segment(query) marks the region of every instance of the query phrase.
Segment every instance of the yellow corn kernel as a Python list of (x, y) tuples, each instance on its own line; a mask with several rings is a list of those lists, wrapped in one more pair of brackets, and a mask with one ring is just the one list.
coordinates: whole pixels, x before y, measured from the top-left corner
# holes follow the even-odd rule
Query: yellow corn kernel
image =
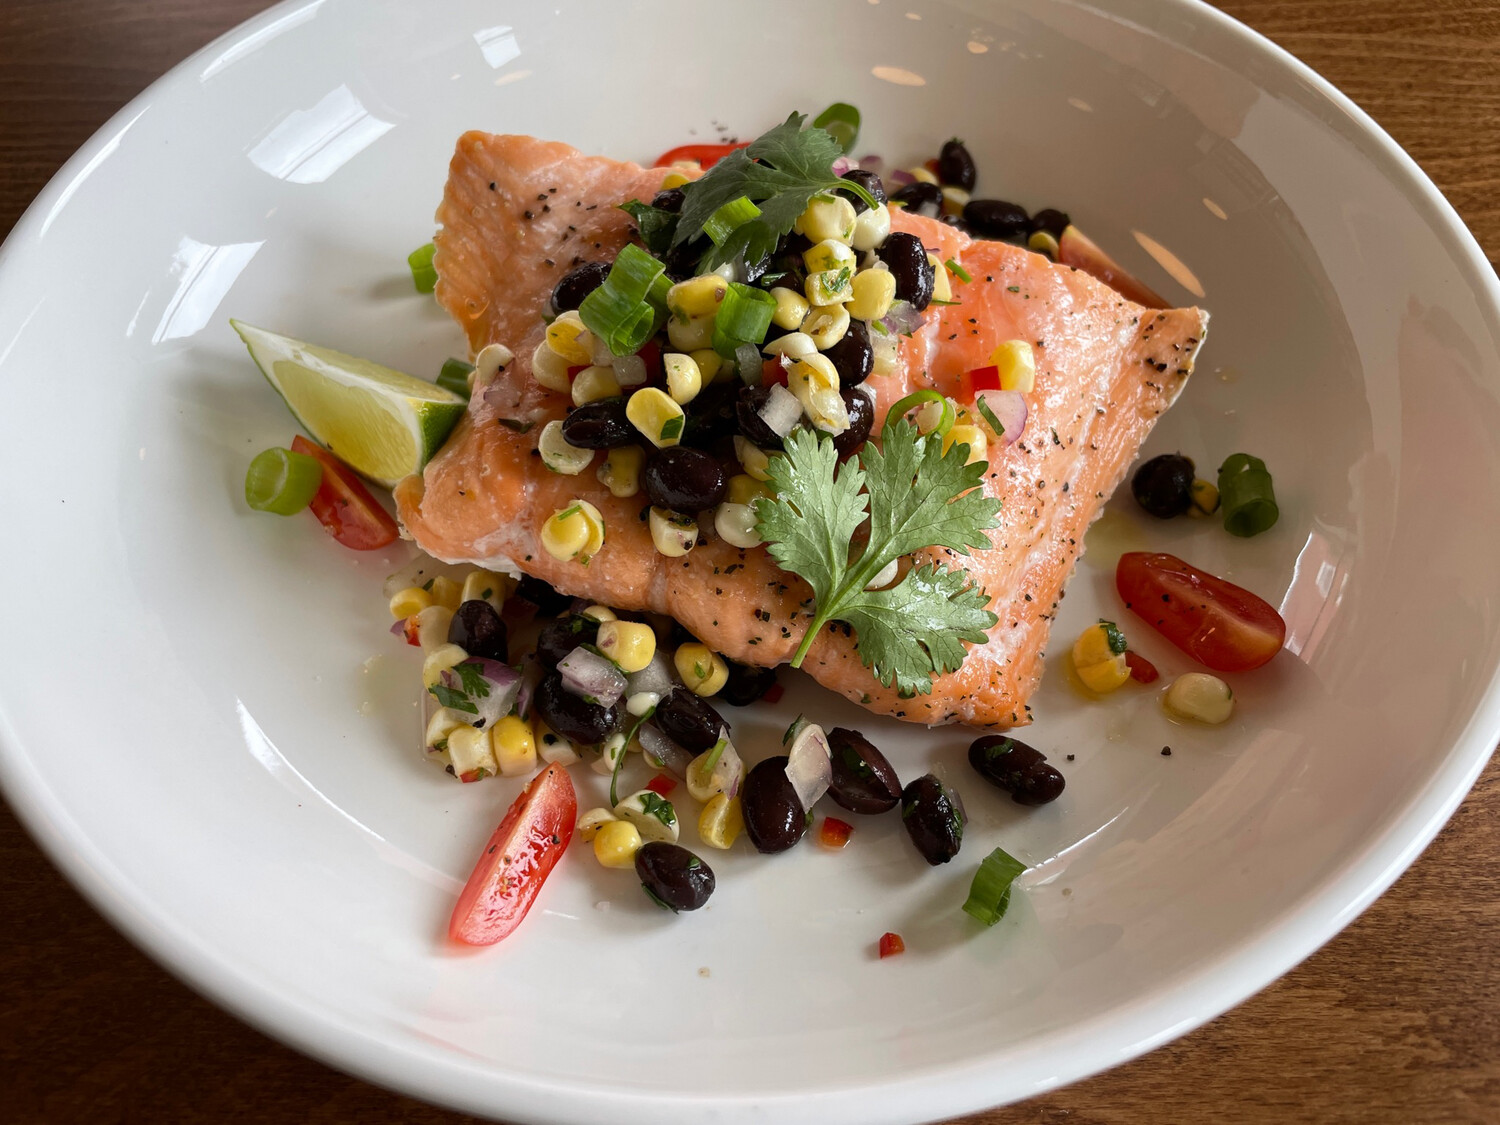
[(453, 730), (465, 725), (461, 713), (446, 707), (439, 707), (429, 719), (425, 734), (425, 745), (431, 749), (441, 743), (445, 743), (448, 736)]
[(575, 835), (585, 842), (592, 843), (602, 827), (617, 820), (612, 811), (606, 808), (598, 807), (587, 811), (581, 815), (575, 826)]
[(923, 165), (918, 165), (905, 170), (917, 181), (936, 185), (938, 182), (936, 175)]
[(562, 313), (546, 328), (546, 340), (552, 351), (572, 365), (591, 364), (593, 357), (593, 337), (576, 310), (569, 310)]
[(444, 607), (434, 605), (422, 610), (416, 615), (418, 640), (424, 654), (429, 654), (446, 643), (454, 613)]
[(1220, 496), (1217, 487), (1212, 483), (1201, 478), (1193, 480), (1190, 490), (1191, 505), (1189, 515), (1195, 517), (1210, 515), (1217, 511), (1220, 505)]
[(645, 456), (644, 451), (638, 446), (615, 447), (607, 452), (606, 458), (597, 472), (598, 479), (608, 488), (612, 495), (618, 498), (626, 498), (636, 495), (639, 490), (639, 479)]
[(508, 777), (523, 776), (535, 770), (537, 762), (537, 751), (531, 724), (516, 715), (505, 715), (494, 724), (492, 732), (493, 751), (500, 775)]
[(431, 580), (429, 592), (433, 603), (453, 611), (457, 610), (462, 599), (462, 588), (461, 584), (443, 575), (438, 575)]
[(663, 191), (681, 187), (688, 183), (693, 182), (691, 178), (679, 171), (671, 171), (663, 179), (661, 190)]
[(817, 353), (817, 346), (805, 332), (793, 331), (764, 344), (761, 351), (767, 356), (800, 358)]
[(482, 348), (475, 358), (474, 369), (469, 375), (469, 383), (471, 391), (476, 385), (482, 388), (493, 382), (498, 375), (514, 358), (514, 354), (505, 345), (492, 343)]
[(609, 777), (615, 773), (617, 764), (627, 751), (626, 735), (622, 732), (617, 732), (607, 737), (600, 747), (600, 756), (593, 762), (592, 767), (595, 772)]
[(565, 475), (578, 475), (592, 462), (594, 450), (572, 446), (567, 442), (562, 430), (562, 422), (554, 418), (544, 426), (538, 438), (537, 448), (544, 465), (551, 471)]
[(1116, 653), (1111, 644), (1111, 631), (1103, 622), (1088, 627), (1080, 634), (1073, 647), (1071, 656), (1077, 676), (1090, 690), (1103, 694), (1113, 691), (1129, 680), (1129, 671), (1123, 651)]
[(431, 595), (421, 587), (413, 586), (397, 592), (391, 599), (389, 605), (392, 616), (397, 619), (407, 619), (434, 603)]
[(708, 273), (674, 284), (667, 293), (666, 304), (673, 317), (685, 321), (703, 318), (712, 318), (716, 315), (728, 291), (728, 281), (718, 274)]
[(769, 454), (741, 435), (735, 435), (734, 444), (736, 455), (747, 475), (758, 481), (769, 481)]
[(552, 350), (545, 338), (537, 346), (533, 353), (531, 367), (533, 377), (536, 382), (547, 389), (561, 393), (567, 393), (570, 389), (570, 379), (568, 373), (570, 362)]
[(792, 366), (789, 375), (794, 374), (806, 380), (812, 388), (836, 391), (840, 388), (840, 379), (836, 368), (831, 360), (819, 353), (799, 358)]
[(707, 385), (711, 383), (725, 370), (723, 359), (710, 347), (695, 349), (690, 353), (691, 357), (698, 366), (703, 384)]
[(1081, 632), (1073, 647), (1072, 653), (1075, 665), (1083, 666), (1106, 662), (1121, 654), (1116, 653), (1111, 645), (1109, 630), (1102, 622), (1087, 627)]
[(741, 803), (738, 797), (731, 797), (723, 793), (718, 793), (705, 804), (698, 821), (698, 830), (701, 841), (707, 846), (727, 850), (733, 845), (743, 829), (743, 819)]
[(663, 361), (670, 397), (679, 404), (684, 405), (692, 401), (700, 392), (704, 383), (702, 374), (696, 362), (691, 356), (679, 353), (668, 353), (663, 356)]
[(619, 617), (612, 608), (598, 604), (588, 606), (582, 611), (581, 616), (588, 617), (602, 624), (606, 622), (617, 621)]
[(831, 239), (847, 244), (852, 240), (856, 218), (854, 207), (851, 201), (841, 196), (824, 194), (813, 199), (795, 222), (793, 229), (815, 243)]
[(970, 201), (970, 193), (959, 187), (945, 184), (941, 189), (943, 199), (941, 212), (945, 215), (958, 216), (962, 215), (965, 205)]
[(846, 242), (830, 239), (823, 239), (802, 254), (807, 272), (815, 272), (837, 270), (847, 265), (853, 265), (855, 258), (854, 252)]
[(589, 541), (591, 529), (579, 501), (575, 500), (566, 508), (557, 510), (543, 523), (540, 533), (541, 546), (554, 558), (563, 561), (575, 559), (583, 552)]
[(440, 681), (442, 673), (456, 666), (467, 659), (468, 654), (462, 647), (451, 643), (444, 643), (426, 654), (424, 658), (422, 673), (422, 681), (425, 687), (429, 689)]
[(679, 677), (689, 690), (700, 696), (713, 696), (727, 683), (728, 667), (722, 656), (714, 652), (701, 643), (689, 642), (678, 647), (673, 658)]
[(565, 768), (577, 763), (580, 759), (571, 742), (550, 729), (538, 716), (534, 716), (532, 721), (534, 741), (540, 758), (550, 764), (559, 764)]
[(611, 620), (603, 622), (598, 631), (597, 646), (604, 655), (615, 662), (623, 672), (632, 673), (640, 671), (650, 664), (656, 650), (656, 637), (653, 629), (646, 623)]
[(846, 306), (849, 316), (869, 322), (883, 318), (889, 311), (895, 299), (896, 283), (894, 275), (890, 270), (870, 268), (857, 272), (851, 282), (851, 298)]
[(675, 315), (667, 319), (667, 331), (670, 344), (676, 350), (683, 353), (693, 353), (697, 351), (711, 348), (715, 318), (711, 316), (681, 321)]
[(649, 510), (648, 523), (654, 546), (659, 553), (667, 557), (681, 557), (690, 552), (697, 543), (698, 533), (697, 523), (692, 517), (653, 505)]
[(814, 309), (806, 319), (803, 330), (819, 351), (826, 351), (843, 339), (850, 325), (850, 315), (843, 304), (839, 304)]
[(748, 474), (733, 475), (727, 483), (725, 498), (727, 502), (735, 504), (752, 505), (755, 499), (761, 497), (772, 498), (774, 493), (767, 483)]
[(621, 388), (612, 367), (590, 365), (576, 375), (571, 385), (571, 397), (575, 406), (582, 406), (592, 402), (621, 395)]
[(1129, 670), (1124, 658), (1120, 656), (1109, 661), (1075, 669), (1079, 678), (1090, 690), (1100, 694), (1106, 694), (1115, 690), (1129, 680)]
[(888, 207), (883, 204), (858, 213), (851, 244), (854, 249), (861, 252), (872, 250), (884, 243), (890, 232), (891, 226), (890, 212)]
[(948, 271), (943, 263), (935, 254), (928, 252), (927, 257), (928, 261), (934, 270), (934, 283), (932, 301), (938, 301), (947, 302), (952, 300), (951, 284)]
[(763, 542), (757, 528), (757, 516), (753, 507), (749, 505), (726, 502), (720, 504), (715, 511), (714, 526), (719, 537), (736, 548), (747, 549), (758, 546)]
[(1035, 361), (1032, 345), (1024, 340), (1009, 340), (998, 345), (990, 355), (990, 363), (997, 367), (1002, 389), (1030, 393), (1035, 387)]
[(804, 293), (811, 306), (825, 306), (843, 303), (852, 297), (852, 280), (855, 268), (850, 264), (831, 270), (812, 273), (807, 276), (804, 286)]
[(802, 294), (793, 289), (783, 286), (772, 287), (770, 293), (776, 303), (772, 318), (773, 324), (788, 331), (794, 331), (798, 329), (805, 318), (809, 309), (809, 304)]
[(508, 576), (481, 569), (474, 569), (466, 575), (463, 583), (461, 601), (482, 600), (489, 602), (498, 612), (516, 588), (516, 581)]
[(1034, 231), (1029, 237), (1027, 245), (1030, 250), (1045, 255), (1055, 261), (1060, 251), (1058, 240), (1051, 232), (1043, 230)]
[(969, 453), (966, 459), (966, 464), (972, 464), (987, 459), (987, 440), (984, 431), (976, 425), (961, 424), (952, 426), (942, 440), (942, 451), (946, 454), (950, 447), (956, 444), (966, 444), (969, 448)]
[(801, 404), (807, 417), (817, 428), (836, 435), (848, 429), (850, 422), (847, 408), (839, 391), (839, 378), (831, 361), (825, 355), (817, 354), (798, 359), (788, 371), (788, 387)]
[(637, 828), (625, 820), (612, 819), (599, 825), (592, 841), (595, 856), (599, 863), (608, 868), (623, 869), (633, 867), (636, 854), (642, 846), (642, 840)]
[(658, 448), (678, 445), (685, 422), (685, 415), (682, 407), (664, 392), (655, 387), (645, 387), (633, 393), (627, 403), (626, 410), (627, 416), (634, 426)]
[(1163, 707), (1172, 715), (1212, 725), (1222, 724), (1231, 717), (1234, 707), (1233, 691), (1223, 680), (1206, 673), (1190, 672), (1177, 677), (1162, 696)]
[(463, 725), (452, 730), (447, 737), (449, 759), (456, 775), (462, 781), (468, 782), (477, 781), (497, 773), (499, 768), (494, 755), (490, 730)]

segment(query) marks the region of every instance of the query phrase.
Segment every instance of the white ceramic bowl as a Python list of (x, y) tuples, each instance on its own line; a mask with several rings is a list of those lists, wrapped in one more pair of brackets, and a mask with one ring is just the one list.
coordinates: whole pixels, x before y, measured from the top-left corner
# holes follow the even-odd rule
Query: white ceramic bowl
[[(8, 239), (0, 263), (0, 490), (11, 545), (0, 565), (8, 615), (0, 668), (0, 772), (10, 799), (50, 854), (116, 924), (187, 980), (246, 1019), (339, 1066), (437, 1101), (528, 1122), (908, 1122), (1024, 1097), (1119, 1062), (1192, 1028), (1265, 985), (1331, 936), (1395, 878), (1443, 823), (1480, 769), (1498, 732), (1500, 393), (1495, 277), (1449, 207), (1389, 138), (1319, 79), (1230, 20), (1187, 0), (754, 3), (735, 14), (697, 4), (292, 1), (210, 45), (129, 105), (65, 167)], [(453, 140), (468, 127), (532, 133), (635, 159), (723, 126), (743, 136), (836, 99), (857, 102), (868, 121), (863, 149), (918, 159), (955, 133), (979, 156), (982, 192), (1068, 209), (1086, 230), (1174, 300), (1193, 296), (1147, 256), (1153, 239), (1191, 270), (1215, 319), (1200, 371), (1147, 450), (1185, 449), (1205, 464), (1245, 447), (1273, 466), (1284, 515), (1272, 533), (1239, 542), (1203, 523), (1150, 524), (1118, 498), (1095, 534), (1056, 627), (1063, 638), (1105, 613), (1170, 675), (1188, 663), (1118, 608), (1109, 575), (1121, 548), (1155, 543), (1259, 591), (1284, 607), (1289, 649), (1264, 671), (1234, 679), (1240, 710), (1222, 730), (1171, 728), (1143, 689), (1086, 705), (1052, 668), (1028, 737), (1064, 765), (1070, 787), (1057, 804), (1028, 812), (963, 779), (965, 734), (880, 723), (800, 681), (781, 704), (739, 718), (739, 743), (758, 756), (797, 709), (865, 728), (909, 776), (934, 764), (964, 785), (974, 819), (961, 862), (930, 872), (902, 840), (894, 817), (862, 822), (847, 851), (714, 857), (721, 889), (703, 913), (674, 919), (649, 906), (630, 877), (572, 856), (520, 932), (497, 949), (465, 955), (440, 940), (453, 894), (515, 785), (456, 786), (415, 756), (415, 658), (387, 636), (379, 583), (396, 556), (360, 557), (329, 544), (307, 516), (283, 521), (246, 511), (240, 491), (247, 458), (295, 429), (227, 327), (230, 314), (428, 374), (461, 346), (458, 331), (408, 283), (403, 255), (428, 239)], [(974, 862), (997, 843), (1035, 865), (1005, 922), (985, 932), (957, 912)], [(910, 952), (881, 963), (872, 949), (882, 931), (901, 932)]]

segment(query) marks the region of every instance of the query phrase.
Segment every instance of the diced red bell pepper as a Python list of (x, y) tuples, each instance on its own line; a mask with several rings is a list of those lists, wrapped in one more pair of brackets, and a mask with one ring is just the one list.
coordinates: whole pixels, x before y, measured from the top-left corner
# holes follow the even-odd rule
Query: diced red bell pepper
[(880, 937), (878, 947), (879, 957), (883, 959), (903, 953), (906, 945), (900, 935), (892, 932), (887, 932)]
[(852, 832), (852, 826), (846, 822), (833, 817), (824, 817), (820, 827), (820, 844), (833, 849), (842, 849), (847, 843)]
[(965, 371), (960, 377), (961, 395), (964, 401), (972, 402), (980, 391), (1001, 389), (1000, 374), (997, 366), (989, 365)]
[(1143, 684), (1148, 684), (1156, 681), (1159, 677), (1159, 673), (1155, 666), (1148, 660), (1132, 650), (1126, 650), (1125, 657), (1131, 679)]
[(731, 152), (746, 147), (750, 142), (702, 144), (686, 144), (671, 149), (661, 155), (655, 162), (655, 166), (662, 167), (676, 163), (690, 161), (698, 163), (705, 170)]
[(408, 645), (415, 646), (420, 646), (420, 640), (418, 630), (417, 615), (414, 614), (404, 620), (403, 627), (403, 635)]
[(645, 788), (663, 797), (668, 796), (677, 786), (677, 780), (664, 774), (659, 774), (646, 784)]
[(788, 386), (788, 377), (785, 369), (778, 358), (768, 358), (763, 361), (762, 376), (762, 384), (768, 387), (774, 384), (778, 384), (784, 386)]
[(765, 702), (773, 704), (780, 701), (784, 694), (784, 686), (778, 682), (772, 685), (764, 694), (762, 698)]

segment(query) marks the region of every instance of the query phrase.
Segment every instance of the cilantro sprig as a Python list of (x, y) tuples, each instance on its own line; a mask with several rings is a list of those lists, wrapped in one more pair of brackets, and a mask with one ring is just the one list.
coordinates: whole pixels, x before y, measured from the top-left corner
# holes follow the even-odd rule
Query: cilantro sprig
[[(984, 531), (996, 526), (1000, 502), (983, 494), (984, 463), (966, 464), (966, 454), (954, 446), (945, 455), (938, 440), (922, 436), (912, 424), (901, 418), (883, 431), (880, 447), (868, 442), (857, 459), (840, 465), (832, 441), (807, 429), (789, 434), (784, 457), (773, 458), (767, 468), (777, 496), (755, 500), (758, 531), (780, 568), (803, 578), (813, 587), (817, 607), (791, 666), (799, 668), (819, 631), (832, 620), (853, 626), (861, 659), (881, 683), (906, 695), (930, 693), (933, 675), (957, 670), (965, 657), (963, 642), (981, 643), (998, 618), (986, 608), (990, 598), (962, 570), (935, 563), (913, 567), (895, 587), (867, 591), (866, 586), (892, 561), (929, 547), (945, 547), (963, 554), (992, 546)], [(868, 521), (868, 539), (851, 560), (850, 547), (858, 529)]]
[(683, 185), (684, 201), (670, 244), (675, 247), (700, 235), (719, 209), (745, 197), (760, 207), (758, 216), (736, 227), (721, 244), (710, 250), (701, 266), (706, 269), (741, 259), (752, 264), (772, 255), (780, 237), (787, 233), (815, 196), (843, 188), (860, 196), (872, 208), (878, 203), (857, 183), (833, 175), (831, 162), (844, 152), (839, 142), (823, 128), (802, 129), (806, 116), (793, 112), (786, 120), (747, 145), (722, 158), (699, 180)]

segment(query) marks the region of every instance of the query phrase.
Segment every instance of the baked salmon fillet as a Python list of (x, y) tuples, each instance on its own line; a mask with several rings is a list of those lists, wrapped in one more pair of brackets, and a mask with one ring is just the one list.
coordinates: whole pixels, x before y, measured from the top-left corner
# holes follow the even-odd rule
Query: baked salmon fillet
[[(487, 389), (474, 394), (466, 416), (422, 473), (401, 481), (395, 493), (403, 526), (425, 551), (445, 561), (516, 570), (544, 579), (561, 591), (627, 610), (669, 614), (718, 652), (740, 662), (769, 666), (791, 659), (811, 618), (811, 588), (777, 566), (763, 547), (739, 549), (711, 535), (681, 559), (658, 554), (642, 514), (644, 497), (614, 498), (591, 467), (575, 477), (548, 472), (535, 447), (544, 423), (565, 417), (571, 403), (532, 379), (529, 357), (544, 334), (543, 313), (555, 282), (580, 262), (612, 260), (631, 234), (631, 219), (615, 205), (630, 198), (651, 199), (667, 171), (585, 155), (559, 143), (473, 132), (460, 138), (436, 220), (437, 298), (464, 328), (472, 350), (502, 342), (517, 356)], [(1031, 721), (1027, 701), (1041, 677), (1049, 627), (1091, 522), (1125, 475), (1142, 441), (1188, 380), (1209, 319), (1199, 308), (1152, 310), (1132, 303), (1088, 274), (1008, 244), (972, 239), (952, 226), (894, 209), (891, 229), (913, 233), (941, 260), (958, 259), (972, 280), (954, 285), (955, 305), (929, 307), (923, 325), (902, 341), (895, 372), (871, 377), (877, 433), (890, 406), (916, 388), (957, 394), (963, 372), (985, 365), (998, 342), (1019, 339), (1033, 344), (1037, 371), (1024, 432), (1012, 445), (991, 445), (984, 491), (1002, 502), (990, 549), (964, 556), (935, 548), (923, 553), (964, 570), (986, 591), (998, 620), (957, 671), (934, 677), (931, 693), (905, 699), (864, 667), (848, 629), (835, 622), (815, 640), (802, 666), (820, 683), (879, 713), (915, 722), (1003, 729)], [(555, 559), (538, 545), (542, 523), (579, 498), (603, 513), (608, 535), (589, 565)]]

